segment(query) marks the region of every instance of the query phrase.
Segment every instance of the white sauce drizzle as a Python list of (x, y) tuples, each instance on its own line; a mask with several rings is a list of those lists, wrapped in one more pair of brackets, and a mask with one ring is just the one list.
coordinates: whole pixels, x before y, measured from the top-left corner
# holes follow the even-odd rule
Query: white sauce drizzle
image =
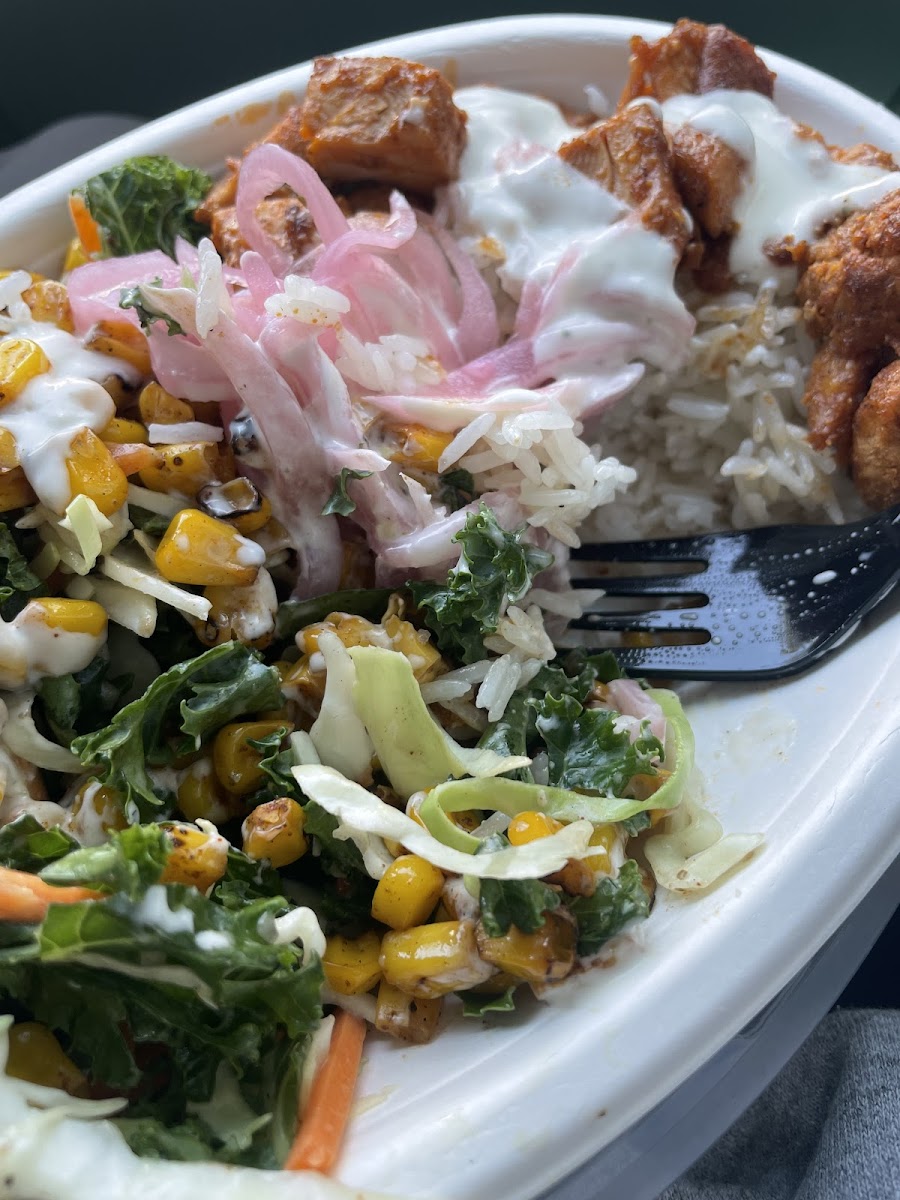
[[(754, 92), (720, 89), (701, 95), (679, 95), (666, 100), (662, 106), (665, 123), (672, 129), (687, 124), (716, 137), (735, 149), (747, 163), (744, 185), (735, 206), (735, 218), (739, 226), (732, 243), (730, 259), (731, 271), (738, 279), (759, 282), (776, 274), (776, 269), (763, 250), (765, 243), (792, 236), (797, 243), (812, 240), (827, 223), (872, 206), (900, 185), (900, 172), (887, 172), (876, 166), (835, 162), (817, 139), (801, 136), (797, 126), (771, 100)], [(794, 268), (781, 268), (778, 273), (783, 287), (792, 288), (795, 278)]]
[(54, 677), (76, 672), (87, 666), (96, 655), (105, 641), (105, 632), (99, 636), (52, 627), (46, 624), (44, 611), (38, 603), (32, 601), (9, 623), (0, 620), (0, 688), (11, 690), (36, 684), (42, 677)]
[(21, 321), (11, 331), (13, 336), (30, 339), (40, 345), (51, 364), (50, 371), (31, 380), (17, 397), (0, 410), (0, 425), (15, 437), (18, 458), (28, 480), (42, 502), (56, 513), (62, 514), (73, 497), (66, 466), (73, 438), (80, 429), (102, 430), (115, 414), (115, 403), (100, 383), (113, 374), (135, 384), (139, 381), (138, 372), (124, 361), (85, 348), (77, 337), (47, 322)]
[(144, 896), (134, 909), (134, 919), (140, 924), (168, 934), (186, 933), (195, 934), (194, 914), (188, 908), (170, 909), (166, 889), (164, 885), (155, 884), (148, 888)]
[(557, 147), (578, 134), (555, 105), (524, 94), (488, 87), (475, 87), (458, 90), (454, 101), (468, 113), (468, 143), (461, 164), (459, 181), (448, 189), (447, 200), (459, 231), (496, 242), (505, 258), (497, 273), (504, 290), (518, 300), (526, 283), (548, 286), (537, 328), (536, 361), (551, 367), (555, 379), (589, 375), (628, 387), (641, 376), (639, 366), (622, 373), (637, 357), (668, 369), (683, 357), (694, 323), (674, 289), (675, 250), (663, 237), (645, 228), (631, 209), (597, 183), (555, 156)]

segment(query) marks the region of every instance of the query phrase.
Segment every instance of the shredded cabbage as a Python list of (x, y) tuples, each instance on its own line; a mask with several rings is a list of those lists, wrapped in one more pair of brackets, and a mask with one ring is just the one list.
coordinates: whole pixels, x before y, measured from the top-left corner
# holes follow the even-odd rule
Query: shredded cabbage
[(409, 660), (402, 654), (384, 648), (356, 646), (348, 651), (356, 669), (356, 683), (353, 694), (356, 709), (369, 733), (381, 766), (394, 789), (403, 799), (444, 782), (448, 777), (459, 778), (465, 775), (492, 777), (526, 766), (531, 760), (524, 756), (505, 757), (487, 749), (467, 748), (456, 743), (434, 719), (423, 699)]
[(474, 855), (445, 845), (405, 814), (385, 803), (372, 793), (323, 765), (294, 766), (291, 771), (304, 794), (338, 819), (339, 823), (333, 835), (336, 839), (357, 841), (359, 835), (387, 838), (400, 842), (411, 853), (416, 854), (442, 869), (479, 878), (512, 879), (540, 878), (561, 869), (569, 858), (584, 858), (595, 852), (588, 844), (594, 828), (589, 821), (577, 820), (550, 836), (522, 845)]

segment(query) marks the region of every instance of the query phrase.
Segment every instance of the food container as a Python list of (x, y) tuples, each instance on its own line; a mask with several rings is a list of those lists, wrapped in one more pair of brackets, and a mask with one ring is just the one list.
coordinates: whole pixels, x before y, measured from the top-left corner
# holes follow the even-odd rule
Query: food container
[[(482, 1022), (455, 1021), (429, 1046), (412, 1048), (372, 1041), (363, 1075), (357, 1114), (338, 1173), (343, 1180), (408, 1196), (469, 1200), (491, 1195), (520, 1200), (554, 1192), (560, 1200), (607, 1195), (652, 1196), (716, 1136), (789, 1055), (838, 992), (885, 919), (896, 875), (865, 899), (900, 851), (900, 808), (891, 802), (900, 759), (900, 614), (888, 611), (819, 668), (784, 684), (684, 688), (712, 808), (727, 830), (764, 832), (765, 848), (709, 895), (689, 900), (661, 894), (652, 917), (607, 967), (579, 977), (513, 1016)], [(65, 199), (70, 188), (130, 155), (162, 151), (210, 170), (270, 127), (278, 110), (303, 92), (308, 64), (250, 83), (127, 134), (13, 193), (0, 207), (0, 261), (54, 271), (69, 233)], [(456, 71), (460, 83), (487, 81), (538, 92), (577, 106), (589, 82), (614, 97), (624, 77), (629, 36), (658, 37), (665, 27), (629, 19), (571, 16), (486, 21), (393, 39), (360, 49), (414, 58)], [(900, 120), (875, 103), (806, 67), (771, 54), (781, 107), (842, 143), (869, 140), (896, 152), (900, 147)], [(691, 1139), (681, 1136), (691, 1108), (706, 1096), (690, 1123), (704, 1131)], [(660, 1168), (640, 1167), (640, 1156), (655, 1156)], [(816, 955), (849, 919), (827, 953)]]

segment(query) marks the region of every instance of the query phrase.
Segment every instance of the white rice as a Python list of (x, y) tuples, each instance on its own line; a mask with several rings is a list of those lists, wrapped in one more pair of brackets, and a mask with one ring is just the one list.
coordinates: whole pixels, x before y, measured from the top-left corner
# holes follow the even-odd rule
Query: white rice
[(816, 451), (808, 443), (802, 399), (814, 347), (803, 328), (799, 309), (776, 296), (773, 285), (763, 285), (758, 294), (733, 293), (715, 300), (696, 294), (687, 298), (699, 321), (686, 365), (676, 373), (649, 371), (632, 393), (605, 415), (591, 433), (602, 436), (604, 450), (636, 468), (636, 482), (608, 506), (595, 513), (585, 533), (607, 540), (686, 534), (730, 526), (741, 527), (795, 520), (844, 521), (862, 513), (861, 505), (830, 454)]

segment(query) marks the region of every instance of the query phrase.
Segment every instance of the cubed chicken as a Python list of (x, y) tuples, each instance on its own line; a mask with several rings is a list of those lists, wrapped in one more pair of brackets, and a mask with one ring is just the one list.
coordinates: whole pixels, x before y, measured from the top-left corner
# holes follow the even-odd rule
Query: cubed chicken
[(439, 71), (399, 58), (317, 58), (301, 110), (299, 129), (305, 159), (328, 181), (374, 180), (387, 182), (400, 188), (427, 193), (455, 178), (465, 143), (465, 114), (454, 105), (451, 86)]
[(628, 78), (620, 100), (620, 107), (638, 97), (649, 96), (661, 101), (675, 95), (687, 93), (704, 93), (721, 88), (756, 91), (771, 98), (775, 76), (760, 59), (751, 43), (721, 25), (706, 25), (686, 19), (677, 22), (671, 33), (652, 44), (638, 36), (631, 39), (631, 54)]
[(638, 209), (646, 226), (672, 241), (679, 254), (684, 250), (691, 232), (691, 222), (675, 184), (669, 148), (659, 115), (648, 105), (641, 104), (624, 109), (575, 137), (560, 148), (560, 156), (581, 172), (594, 178), (603, 186), (628, 204)]

